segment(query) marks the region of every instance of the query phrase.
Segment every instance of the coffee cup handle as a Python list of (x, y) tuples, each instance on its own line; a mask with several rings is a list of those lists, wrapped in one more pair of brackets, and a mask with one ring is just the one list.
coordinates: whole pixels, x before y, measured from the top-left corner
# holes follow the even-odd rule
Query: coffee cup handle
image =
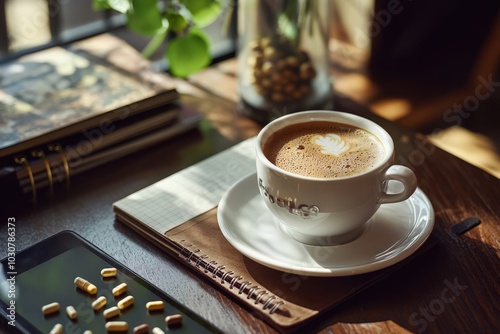
[(415, 191), (417, 187), (417, 179), (415, 175), (411, 169), (407, 167), (399, 165), (392, 165), (386, 172), (384, 178), (386, 182), (390, 180), (394, 180), (399, 182), (405, 187), (401, 192), (393, 194), (389, 194), (384, 191), (378, 201), (379, 204), (383, 204), (399, 202), (403, 201), (409, 198)]

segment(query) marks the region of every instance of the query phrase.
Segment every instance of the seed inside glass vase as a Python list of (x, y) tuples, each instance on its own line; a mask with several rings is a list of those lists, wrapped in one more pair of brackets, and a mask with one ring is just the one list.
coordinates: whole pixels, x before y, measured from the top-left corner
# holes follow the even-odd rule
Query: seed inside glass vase
[(278, 40), (274, 41), (266, 37), (252, 41), (249, 45), (251, 51), (251, 55), (248, 59), (250, 80), (258, 93), (268, 99), (276, 103), (287, 102), (293, 102), (301, 99), (311, 92), (311, 85), (312, 81), (316, 75), (316, 72), (308, 54), (304, 51), (295, 49), (289, 41), (283, 40)]

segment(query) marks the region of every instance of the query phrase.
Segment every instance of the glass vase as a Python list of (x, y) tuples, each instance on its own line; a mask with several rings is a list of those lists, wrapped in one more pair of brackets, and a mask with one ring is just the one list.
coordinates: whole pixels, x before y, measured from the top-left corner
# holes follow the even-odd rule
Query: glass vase
[(261, 123), (266, 123), (283, 115), (304, 110), (328, 109), (332, 104), (332, 87), (329, 72), (329, 54), (328, 45), (330, 37), (329, 14), (329, 1), (325, 0), (240, 0), (239, 4), (238, 23), (238, 84), (240, 96), (239, 111)]

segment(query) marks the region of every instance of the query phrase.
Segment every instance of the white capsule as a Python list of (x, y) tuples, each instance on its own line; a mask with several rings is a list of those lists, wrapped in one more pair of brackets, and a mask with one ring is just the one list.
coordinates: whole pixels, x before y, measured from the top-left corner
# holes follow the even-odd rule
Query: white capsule
[(111, 322), (107, 322), (105, 326), (108, 332), (123, 332), (128, 330), (128, 323), (124, 321), (109, 321)]
[(66, 314), (67, 314), (69, 318), (73, 320), (76, 319), (78, 315), (76, 309), (72, 306), (67, 306), (66, 309)]
[(165, 334), (165, 332), (161, 329), (158, 327), (154, 327), (152, 330), (152, 334)]
[(105, 306), (107, 302), (107, 300), (105, 296), (101, 296), (98, 298), (93, 302), (92, 303), (92, 308), (97, 311), (98, 310)]
[(60, 304), (56, 302), (54, 302), (43, 306), (42, 309), (42, 311), (44, 315), (48, 315), (59, 311), (60, 309)]
[(59, 323), (57, 324), (53, 327), (49, 333), (52, 334), (62, 334), (64, 329), (63, 325)]
[(120, 309), (116, 306), (114, 306), (107, 309), (103, 312), (104, 317), (107, 319), (109, 319), (113, 317), (118, 315), (120, 313)]

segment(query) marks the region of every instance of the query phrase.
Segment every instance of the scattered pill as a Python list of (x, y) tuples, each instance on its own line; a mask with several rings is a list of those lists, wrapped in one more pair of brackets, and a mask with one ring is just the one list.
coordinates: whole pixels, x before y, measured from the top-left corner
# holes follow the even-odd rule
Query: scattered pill
[(176, 315), (170, 315), (165, 318), (165, 323), (166, 321), (167, 326), (172, 326), (180, 324), (182, 321), (182, 315), (178, 314), (174, 314)]
[(77, 312), (73, 306), (70, 306), (66, 307), (66, 314), (67, 314), (69, 318), (73, 320), (77, 318), (78, 315)]
[(91, 330), (87, 330), (82, 333), (84, 334), (92, 334), (92, 331)]
[(42, 309), (42, 311), (44, 315), (48, 315), (59, 311), (60, 309), (60, 304), (56, 302), (54, 302), (43, 306)]
[(164, 302), (162, 301), (151, 301), (147, 303), (146, 304), (146, 308), (148, 311), (152, 311), (163, 310), (164, 306)]
[(128, 287), (126, 283), (122, 283), (112, 289), (112, 292), (114, 296), (118, 296), (122, 294), (126, 291), (127, 291), (127, 287)]
[(92, 295), (97, 293), (97, 288), (95, 285), (80, 277), (76, 277), (74, 281), (74, 283), (77, 287), (90, 294), (92, 294)]
[(106, 319), (109, 319), (113, 317), (118, 315), (120, 313), (120, 309), (116, 306), (114, 306), (109, 308), (105, 310), (104, 310), (103, 314)]
[(144, 334), (149, 332), (149, 325), (147, 324), (141, 324), (141, 325), (134, 327), (134, 334)]
[(124, 321), (111, 321), (106, 323), (105, 327), (109, 333), (110, 332), (127, 331), (128, 329), (128, 323)]
[(165, 332), (161, 329), (158, 327), (154, 327), (152, 331), (152, 334), (165, 334)]
[(52, 334), (62, 334), (64, 328), (62, 324), (59, 323), (57, 324), (53, 327), (49, 333)]
[(118, 304), (117, 304), (119, 309), (122, 310), (130, 306), (134, 303), (134, 297), (129, 295), (118, 302)]
[(107, 300), (105, 296), (100, 296), (100, 297), (96, 299), (96, 300), (92, 302), (92, 308), (97, 311), (98, 310), (105, 306), (107, 302)]
[(102, 277), (115, 277), (117, 274), (117, 269), (115, 268), (105, 268), (101, 270), (101, 273)]

